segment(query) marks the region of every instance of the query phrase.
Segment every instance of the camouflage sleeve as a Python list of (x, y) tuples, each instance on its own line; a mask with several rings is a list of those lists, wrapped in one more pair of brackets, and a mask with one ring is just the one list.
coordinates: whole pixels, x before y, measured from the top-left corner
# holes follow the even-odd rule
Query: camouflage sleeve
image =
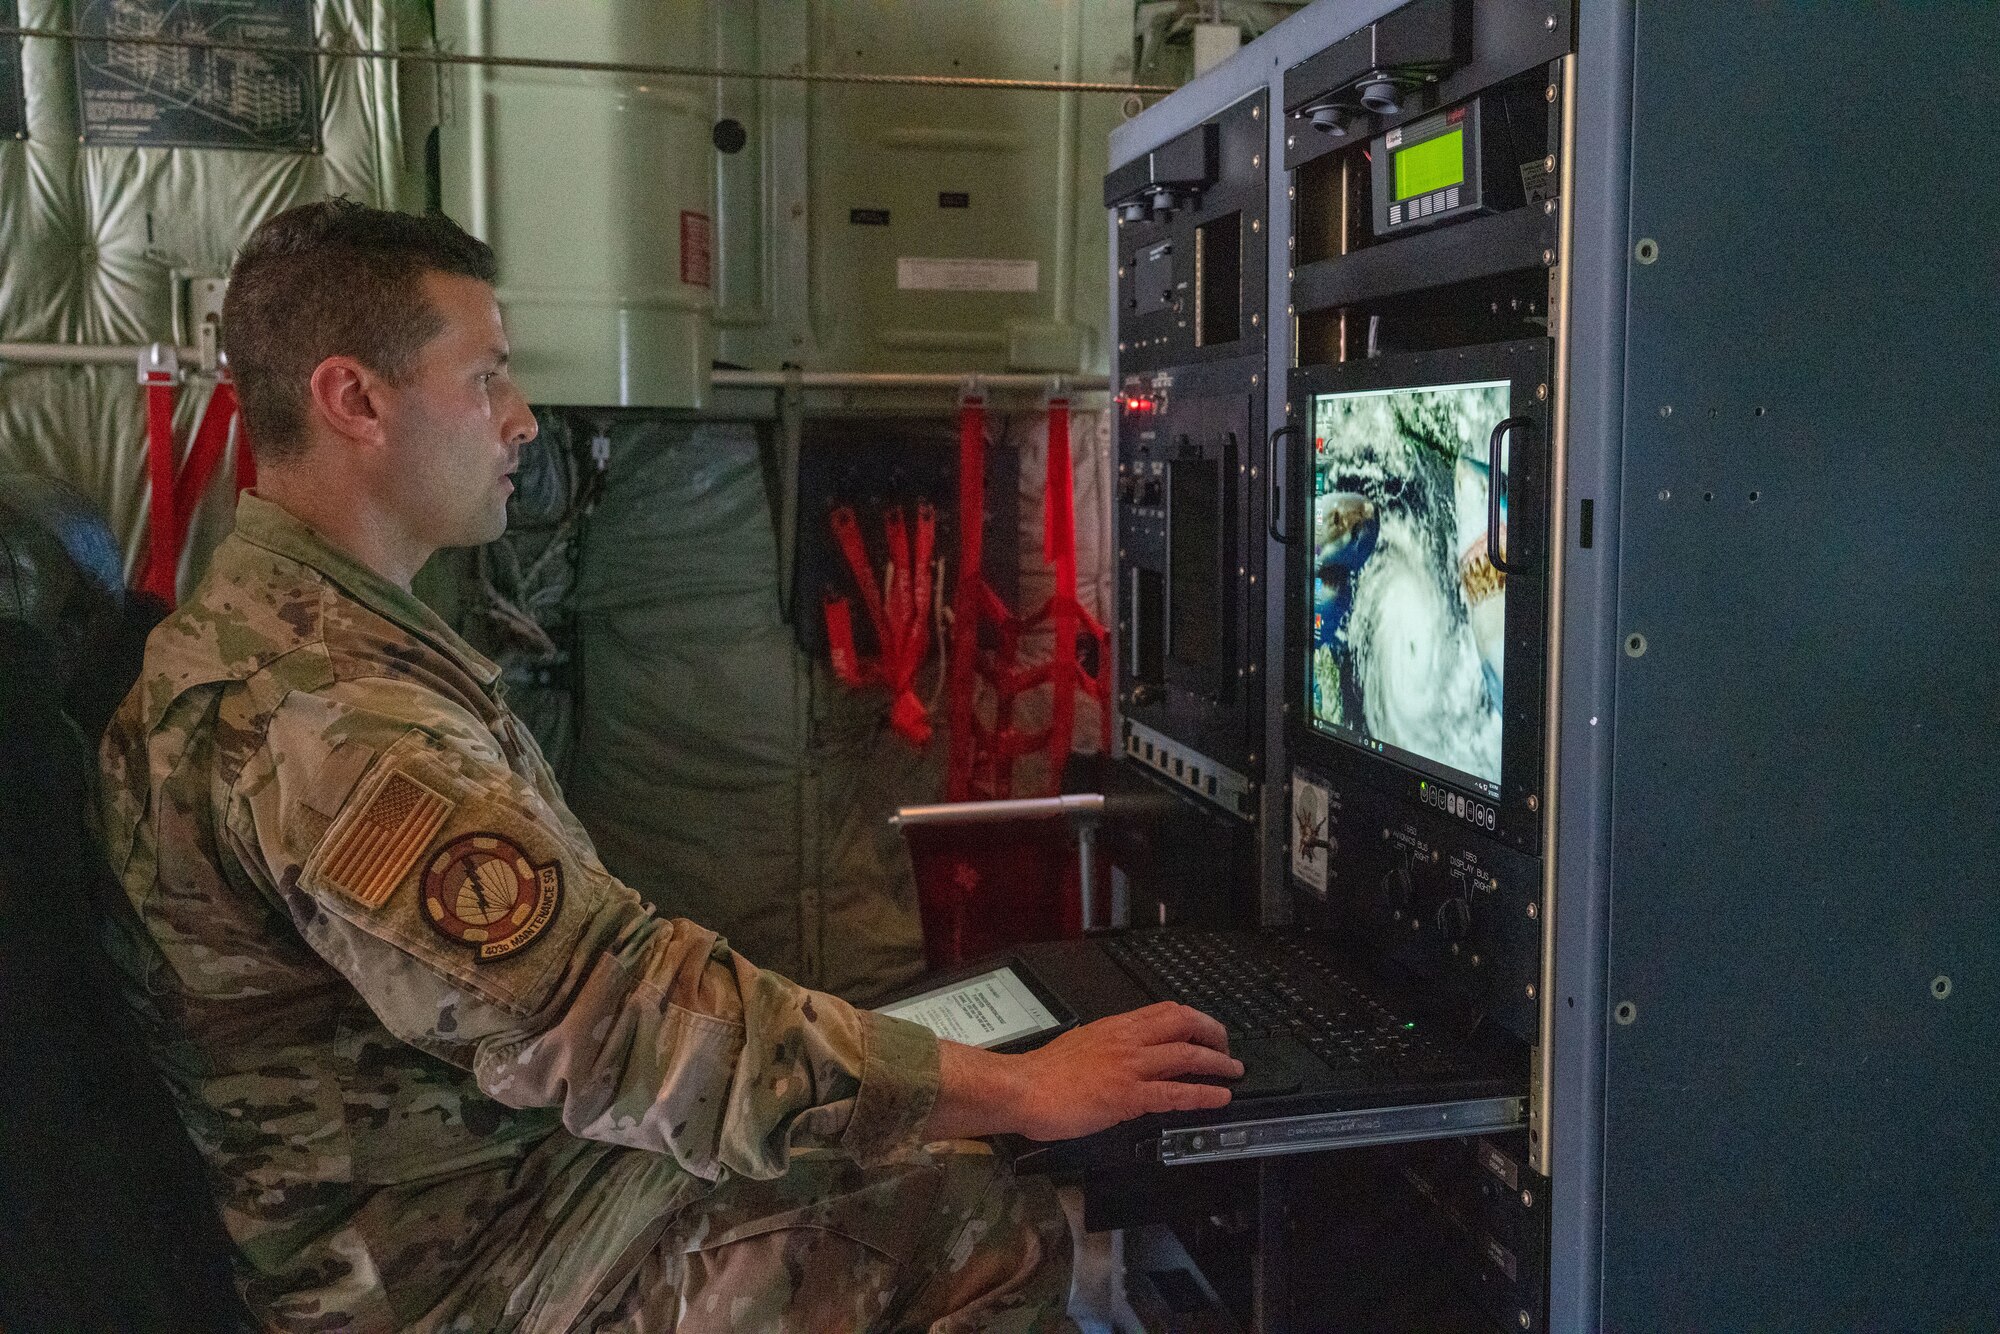
[(482, 1089), (508, 1106), (559, 1106), (565, 1126), (580, 1136), (669, 1153), (696, 1175), (780, 1176), (793, 1150), (829, 1147), (868, 1165), (911, 1147), (937, 1093), (937, 1043), (924, 1028), (864, 1012), (751, 965), (711, 932), (685, 920), (663, 920), (603, 867), (566, 811), (510, 769), (483, 725), (428, 691), (400, 681), (357, 681), (287, 697), (274, 714), (264, 748), (237, 784), (227, 828), (244, 865), (263, 874), (308, 944), (354, 986), (396, 1037), (471, 1071)]

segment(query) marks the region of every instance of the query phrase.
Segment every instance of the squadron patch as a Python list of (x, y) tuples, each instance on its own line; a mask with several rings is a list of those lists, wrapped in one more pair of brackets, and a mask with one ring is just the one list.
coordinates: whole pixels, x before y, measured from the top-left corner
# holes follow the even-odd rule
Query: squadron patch
[(560, 863), (532, 866), (518, 845), (492, 833), (475, 833), (456, 838), (432, 859), (423, 876), (423, 910), (433, 927), (450, 940), (473, 947), (475, 957), (481, 961), (495, 960), (522, 950), (535, 941), (555, 917), (563, 893)]
[(417, 859), (453, 809), (456, 803), (402, 772), (394, 772), (328, 852), (321, 875), (325, 882), (371, 908), (379, 908)]

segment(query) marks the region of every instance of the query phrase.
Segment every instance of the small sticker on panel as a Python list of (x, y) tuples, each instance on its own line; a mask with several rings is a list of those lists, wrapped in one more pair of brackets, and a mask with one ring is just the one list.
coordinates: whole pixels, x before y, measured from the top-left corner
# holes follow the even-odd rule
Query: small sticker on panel
[(1291, 868), (1293, 877), (1322, 897), (1326, 897), (1329, 882), (1330, 824), (1330, 804), (1327, 789), (1295, 772), (1292, 783), (1291, 824)]
[(684, 284), (706, 288), (712, 286), (712, 222), (708, 215), (693, 211), (681, 211), (680, 216), (680, 280)]

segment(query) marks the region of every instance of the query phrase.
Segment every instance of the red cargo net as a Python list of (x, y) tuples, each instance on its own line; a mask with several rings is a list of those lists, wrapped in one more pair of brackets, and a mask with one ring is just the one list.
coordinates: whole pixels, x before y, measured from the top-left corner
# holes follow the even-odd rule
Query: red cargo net
[[(984, 579), (982, 571), (985, 459), (985, 401), (976, 391), (961, 399), (959, 489), (960, 548), (950, 640), (949, 687), (951, 734), (945, 797), (955, 801), (1011, 797), (1013, 761), (1044, 750), (1048, 757), (1047, 794), (1059, 793), (1070, 749), (1078, 691), (1098, 702), (1101, 747), (1109, 751), (1111, 668), (1108, 631), (1078, 600), (1074, 501), (1067, 398), (1051, 398), (1047, 413), (1047, 466), (1044, 499), (1044, 558), (1054, 569), (1054, 589), (1048, 601), (1030, 616), (1015, 616)], [(1027, 731), (1013, 721), (1019, 697), (1046, 684), (1052, 691), (1050, 719), (1046, 727)], [(1053, 649), (1047, 662), (1023, 668), (1020, 653), (1023, 637), (1047, 627), (1052, 631)], [(1079, 657), (1079, 638), (1085, 634), (1095, 646), (1095, 673), (1087, 672)], [(998, 630), (998, 648), (980, 649), (980, 630), (988, 624)], [(982, 682), (993, 700), (990, 719), (977, 705)]]

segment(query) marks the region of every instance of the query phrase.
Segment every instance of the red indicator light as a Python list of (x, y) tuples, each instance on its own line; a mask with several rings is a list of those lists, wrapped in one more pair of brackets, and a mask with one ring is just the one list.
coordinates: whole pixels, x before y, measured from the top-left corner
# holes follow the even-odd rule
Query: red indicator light
[(1466, 108), (1460, 107), (1450, 111), (1447, 116), (1447, 124), (1455, 124), (1463, 121), (1466, 114)]

